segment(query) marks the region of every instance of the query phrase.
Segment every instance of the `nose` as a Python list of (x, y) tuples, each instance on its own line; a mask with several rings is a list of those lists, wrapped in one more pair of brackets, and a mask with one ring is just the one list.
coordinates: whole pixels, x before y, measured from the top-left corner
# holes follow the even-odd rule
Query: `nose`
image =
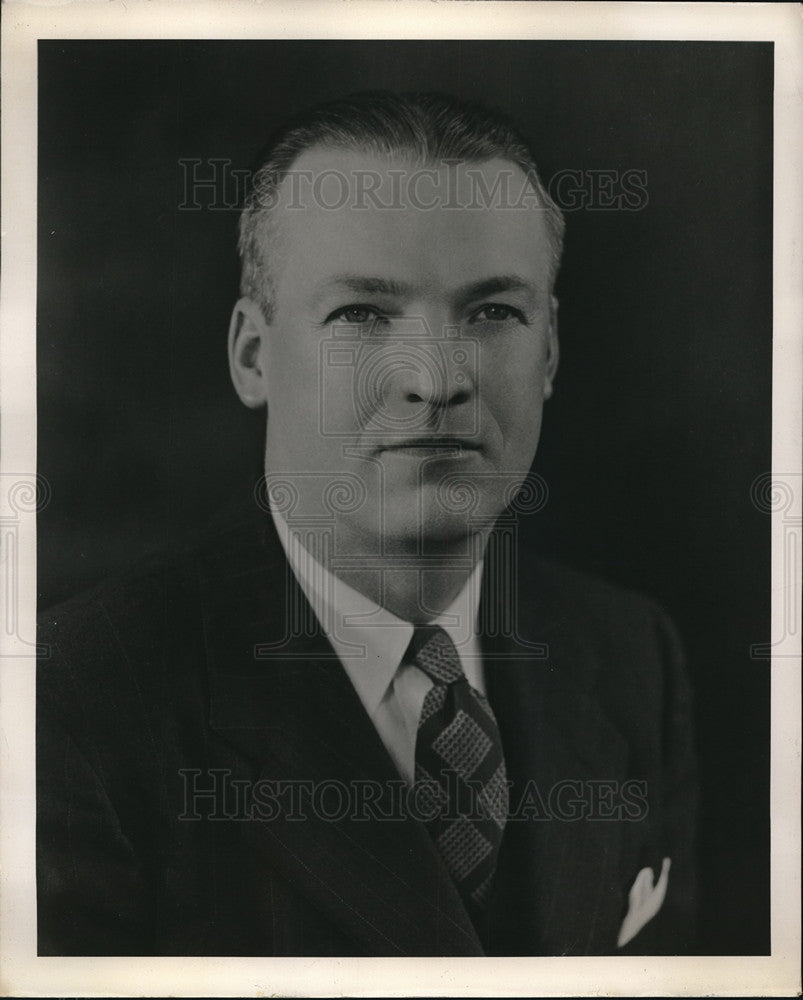
[(415, 320), (396, 318), (386, 330), (388, 335), (383, 344), (366, 356), (367, 363), (360, 374), (363, 390), (360, 394), (368, 404), (364, 414), (378, 430), (408, 433), (417, 429), (431, 431), (441, 428), (446, 417), (457, 426), (470, 425), (472, 409), (469, 405), (475, 397), (478, 379), (475, 343), (460, 334), (459, 328), (433, 324), (432, 318)]
[(462, 372), (451, 372), (448, 366), (435, 363), (441, 370), (434, 378), (430, 369), (407, 367), (401, 377), (402, 384), (401, 393), (405, 402), (415, 405), (425, 405), (434, 409), (458, 406), (469, 401), (471, 397), (467, 376)]
[(475, 375), (470, 364), (471, 354), (468, 345), (453, 336), (418, 343), (411, 341), (406, 345), (391, 383), (391, 393), (385, 397), (385, 405), (392, 409), (399, 409), (407, 416), (436, 420), (446, 411), (469, 404), (474, 392)]
[(399, 403), (418, 408), (425, 406), (436, 410), (441, 408), (459, 406), (470, 401), (475, 389), (476, 371), (476, 346), (460, 333), (460, 328), (445, 325), (435, 326), (422, 317), (406, 336), (395, 336), (389, 352), (395, 356), (392, 361), (389, 356), (391, 378), (387, 387)]

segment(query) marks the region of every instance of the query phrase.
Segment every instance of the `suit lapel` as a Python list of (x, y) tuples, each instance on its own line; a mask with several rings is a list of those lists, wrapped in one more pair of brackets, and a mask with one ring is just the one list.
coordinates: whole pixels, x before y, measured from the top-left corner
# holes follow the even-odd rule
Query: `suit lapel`
[[(405, 786), (290, 571), (269, 517), (262, 514), (258, 526), (232, 527), (201, 567), (210, 687), (209, 723), (227, 750), (231, 768), (272, 790), (295, 783), (302, 821), (287, 818), (287, 795), (275, 797), (283, 809), (275, 818), (244, 823), (267, 894), (272, 872), (278, 871), (359, 944), (354, 950), (376, 955), (482, 955), (480, 940), (422, 825), (404, 817), (399, 805)], [(561, 604), (547, 569), (524, 584), (513, 585), (514, 567), (488, 551), (481, 608), (484, 661), (489, 697), (500, 726), (515, 811), (505, 831), (494, 898), (480, 936), (491, 954), (580, 954), (613, 951), (622, 902), (618, 878), (620, 824), (585, 819), (576, 803), (587, 799), (589, 781), (621, 780), (626, 771), (626, 747), (595, 694), (597, 653), (585, 644), (574, 611)], [(339, 790), (355, 799), (360, 822), (339, 814)]]
[(620, 824), (590, 819), (585, 812), (593, 782), (623, 779), (627, 752), (622, 737), (609, 721), (595, 692), (597, 653), (585, 644), (571, 609), (562, 606), (551, 583), (548, 569), (535, 576), (530, 566), (526, 587), (520, 577), (516, 586), (501, 586), (497, 574), (513, 570), (491, 560), (483, 591), (483, 603), (490, 606), (503, 595), (519, 595), (518, 612), (506, 634), (486, 634), (483, 639), (485, 667), (489, 696), (500, 726), (511, 788), (511, 817), (507, 825), (497, 877), (497, 890), (487, 923), (490, 954), (590, 954), (614, 950), (621, 904), (618, 876)]
[(201, 571), (210, 685), (209, 724), (228, 750), (236, 773), (255, 777), (256, 810), (242, 833), (252, 847), (268, 892), (271, 873), (277, 871), (359, 944), (355, 951), (378, 955), (467, 955), (483, 953), (474, 929), (422, 825), (406, 816), (404, 805), (405, 786), (288, 567), (269, 515), (262, 514), (257, 532), (248, 526), (227, 532), (226, 542), (215, 546)]

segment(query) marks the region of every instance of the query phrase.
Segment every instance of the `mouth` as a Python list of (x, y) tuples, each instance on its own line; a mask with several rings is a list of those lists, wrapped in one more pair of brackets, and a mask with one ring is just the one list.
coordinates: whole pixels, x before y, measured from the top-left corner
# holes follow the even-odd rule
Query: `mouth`
[(476, 442), (465, 438), (444, 436), (428, 436), (402, 440), (382, 445), (377, 451), (382, 452), (400, 453), (422, 457), (441, 454), (445, 457), (459, 458), (463, 453), (481, 451), (481, 445)]

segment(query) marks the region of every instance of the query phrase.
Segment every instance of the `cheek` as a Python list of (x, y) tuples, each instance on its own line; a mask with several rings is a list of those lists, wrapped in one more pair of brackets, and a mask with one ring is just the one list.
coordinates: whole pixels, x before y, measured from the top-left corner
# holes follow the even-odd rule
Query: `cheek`
[(542, 338), (527, 331), (526, 335), (510, 339), (509, 343), (496, 345), (481, 353), (480, 385), (483, 402), (496, 421), (507, 443), (509, 439), (537, 435), (543, 399), (546, 364), (546, 350)]
[(268, 390), (268, 433), (272, 450), (294, 458), (299, 464), (304, 458), (316, 468), (339, 468), (344, 464), (343, 445), (353, 441), (359, 429), (356, 423), (354, 402), (355, 392), (353, 367), (340, 363), (341, 352), (333, 357), (331, 347), (340, 347), (314, 329), (298, 327), (277, 329), (266, 353), (266, 366)]

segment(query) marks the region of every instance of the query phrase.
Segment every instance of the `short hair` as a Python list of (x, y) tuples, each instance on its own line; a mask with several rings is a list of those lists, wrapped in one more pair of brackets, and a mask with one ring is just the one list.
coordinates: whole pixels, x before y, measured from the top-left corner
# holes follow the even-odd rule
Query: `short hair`
[(273, 316), (274, 292), (266, 257), (270, 236), (270, 211), (276, 201), (278, 188), (301, 153), (315, 146), (388, 155), (403, 154), (424, 165), (445, 161), (477, 163), (500, 157), (519, 166), (529, 180), (545, 210), (545, 221), (550, 247), (549, 285), (554, 286), (563, 247), (564, 222), (562, 213), (542, 185), (530, 145), (506, 115), (473, 102), (464, 102), (442, 93), (396, 93), (388, 91), (365, 91), (311, 108), (282, 127), (267, 144), (257, 163), (239, 222), (239, 250), (241, 261), (241, 294), (258, 302), (267, 321)]

